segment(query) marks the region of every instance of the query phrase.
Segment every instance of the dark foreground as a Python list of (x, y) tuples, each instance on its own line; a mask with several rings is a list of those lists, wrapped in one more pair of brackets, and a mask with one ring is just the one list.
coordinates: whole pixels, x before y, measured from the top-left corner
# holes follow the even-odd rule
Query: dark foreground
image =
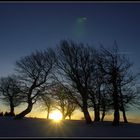
[(87, 137), (91, 138), (96, 137), (103, 137), (101, 138), (112, 137), (118, 138), (120, 137), (137, 138), (139, 137), (140, 139), (140, 124), (129, 123), (127, 124), (121, 123), (119, 127), (113, 127), (111, 124), (111, 122), (95, 123), (88, 125), (83, 121), (78, 121), (70, 120), (72, 121), (67, 120), (57, 123), (51, 120), (42, 119), (38, 119), (34, 118), (35, 119), (27, 118), (26, 118), (22, 120), (14, 120), (11, 118), (0, 118), (0, 138), (5, 137), (12, 137), (10, 138), (17, 137), (23, 137), (21, 138), (30, 137), (36, 137), (34, 138), (42, 137), (40, 138), (47, 137)]

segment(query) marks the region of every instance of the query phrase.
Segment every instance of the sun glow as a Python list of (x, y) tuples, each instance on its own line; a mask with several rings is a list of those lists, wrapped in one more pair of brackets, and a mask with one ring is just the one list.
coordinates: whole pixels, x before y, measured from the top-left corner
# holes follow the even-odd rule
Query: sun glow
[(50, 119), (54, 119), (53, 120), (58, 122), (59, 121), (62, 119), (62, 115), (59, 111), (55, 111), (50, 114)]

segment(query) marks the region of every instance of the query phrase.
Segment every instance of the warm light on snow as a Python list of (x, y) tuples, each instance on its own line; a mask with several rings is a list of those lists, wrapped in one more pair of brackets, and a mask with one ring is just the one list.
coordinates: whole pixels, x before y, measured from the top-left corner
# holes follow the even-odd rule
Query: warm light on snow
[(52, 119), (56, 121), (60, 121), (62, 119), (62, 115), (59, 111), (55, 111), (50, 114), (50, 119)]

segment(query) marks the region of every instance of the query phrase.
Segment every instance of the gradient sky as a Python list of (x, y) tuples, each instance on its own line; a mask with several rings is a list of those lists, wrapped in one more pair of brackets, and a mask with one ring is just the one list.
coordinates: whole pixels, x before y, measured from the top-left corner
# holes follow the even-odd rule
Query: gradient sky
[(77, 3), (34, 3), (20, 3), (6, 3), (2, 2), (4, 3), (0, 3), (0, 76), (6, 76), (14, 71), (14, 63), (22, 56), (29, 54), (33, 51), (37, 49), (44, 49), (48, 47), (54, 47), (58, 44), (60, 40), (65, 39), (70, 39), (81, 42), (86, 43), (98, 47), (102, 44), (106, 47), (112, 47), (114, 40), (116, 40), (120, 49), (120, 51), (126, 54), (134, 64), (133, 69), (134, 73), (140, 71), (140, 62), (139, 58), (140, 54), (140, 3), (84, 3), (81, 2)]

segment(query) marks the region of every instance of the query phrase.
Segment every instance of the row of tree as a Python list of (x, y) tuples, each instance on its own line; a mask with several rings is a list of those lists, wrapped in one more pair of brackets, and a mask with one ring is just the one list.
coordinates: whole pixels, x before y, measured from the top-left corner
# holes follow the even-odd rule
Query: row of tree
[(84, 117), (87, 123), (91, 123), (92, 121), (89, 111), (90, 107), (94, 113), (94, 121), (103, 121), (106, 112), (110, 110), (114, 111), (113, 125), (119, 125), (120, 117), (120, 110), (123, 114), (124, 122), (127, 122), (126, 114), (126, 110), (132, 106), (139, 107), (139, 94), (137, 90), (136, 91), (135, 81), (138, 75), (132, 75), (131, 70), (132, 65), (126, 57), (121, 53), (120, 54), (116, 41), (111, 49), (106, 49), (102, 46), (98, 50), (88, 45), (85, 45), (81, 43), (76, 43), (72, 41), (63, 40), (55, 49), (49, 49), (42, 51), (37, 51), (29, 55), (22, 58), (16, 62), (16, 75), (1, 78), (0, 83), (0, 87), (1, 99), (9, 104), (11, 110), (11, 114), (14, 114), (14, 107), (18, 106), (19, 104), (24, 102), (27, 104), (27, 108), (23, 111), (15, 116), (16, 119), (22, 118), (26, 115), (31, 112), (33, 106), (37, 101), (45, 103), (45, 104), (49, 113), (51, 106), (54, 106), (54, 102), (52, 102), (52, 99), (55, 100), (55, 107), (61, 111), (64, 119), (68, 116), (70, 117), (76, 107), (80, 108), (84, 115)]

